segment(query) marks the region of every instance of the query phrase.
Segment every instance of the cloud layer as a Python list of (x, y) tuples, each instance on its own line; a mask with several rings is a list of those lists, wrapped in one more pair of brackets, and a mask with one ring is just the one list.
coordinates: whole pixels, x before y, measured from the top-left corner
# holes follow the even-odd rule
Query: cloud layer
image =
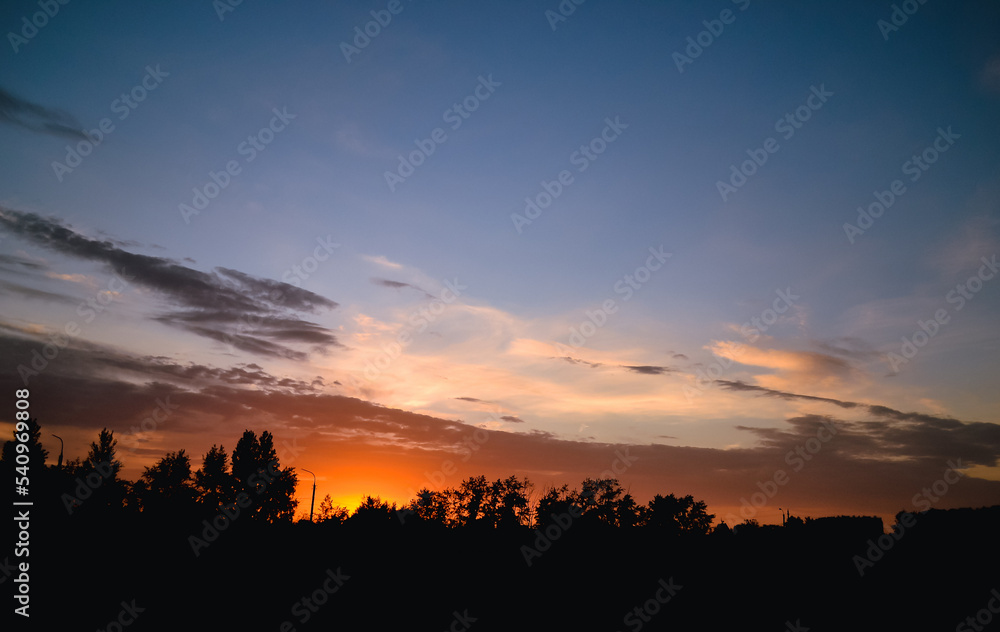
[[(299, 342), (319, 350), (340, 346), (335, 334), (326, 328), (298, 317), (297, 312), (313, 313), (336, 308), (338, 303), (307, 290), (279, 281), (255, 277), (233, 269), (219, 267), (211, 272), (199, 271), (170, 259), (128, 252), (109, 239), (97, 240), (81, 234), (58, 220), (0, 207), (0, 227), (25, 240), (52, 252), (101, 264), (125, 283), (155, 291), (167, 306), (167, 311), (156, 316), (155, 320), (206, 338), (258, 355), (303, 360), (308, 354), (289, 345)], [(9, 258), (9, 263), (25, 264)]]
[(88, 139), (87, 135), (83, 132), (82, 127), (71, 115), (63, 111), (42, 106), (16, 96), (0, 87), (0, 123), (4, 123), (35, 132), (81, 140)]
[[(314, 466), (344, 494), (379, 493), (402, 500), (449, 461), (457, 468), (446, 484), (457, 484), (464, 475), (525, 475), (540, 485), (576, 483), (586, 477), (609, 475), (616, 461), (628, 456), (630, 465), (619, 476), (640, 501), (657, 493), (692, 493), (704, 499), (720, 517), (733, 512), (779, 469), (789, 472), (792, 482), (781, 490), (780, 503), (806, 513), (867, 512), (887, 517), (910, 506), (913, 495), (939, 479), (949, 460), (967, 467), (996, 465), (1000, 456), (1000, 427), (852, 402), (833, 401), (730, 382), (719, 383), (725, 389), (752, 397), (792, 399), (863, 413), (863, 418), (848, 419), (819, 414), (799, 414), (775, 428), (739, 427), (759, 439), (757, 446), (729, 450), (691, 447), (570, 440), (545, 431), (510, 432), (379, 405), (332, 392), (321, 376), (311, 380), (276, 377), (253, 363), (223, 369), (160, 357), (138, 356), (105, 346), (74, 340), (31, 385), (36, 413), (47, 428), (67, 437), (69, 457), (76, 456), (99, 428), (107, 426), (126, 436), (129, 469), (147, 465), (167, 451), (182, 448), (201, 455), (213, 443), (231, 443), (244, 428), (271, 429), (279, 439), (301, 447), (286, 456)], [(966, 476), (939, 506), (978, 506), (997, 502), (1000, 483)], [(28, 358), (45, 338), (8, 327), (0, 337), (0, 352), (11, 358)], [(791, 456), (814, 444), (823, 426), (836, 428), (835, 435), (796, 470)], [(172, 408), (168, 419), (148, 432), (135, 432), (152, 411), (166, 403)], [(23, 386), (15, 372), (0, 375), (0, 388), (10, 390)], [(506, 414), (501, 419), (521, 425), (522, 419)], [(484, 403), (473, 397), (459, 397), (470, 404)]]

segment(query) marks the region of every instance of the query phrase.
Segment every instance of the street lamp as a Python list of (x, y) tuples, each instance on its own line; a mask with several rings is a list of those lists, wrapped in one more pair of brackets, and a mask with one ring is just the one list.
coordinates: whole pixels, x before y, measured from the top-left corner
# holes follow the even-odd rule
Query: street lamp
[(60, 448), (60, 453), (58, 459), (58, 467), (61, 468), (63, 459), (63, 439), (57, 435), (52, 434), (52, 435), (60, 440), (61, 447)]
[(313, 520), (313, 511), (315, 499), (316, 487), (316, 475), (312, 472), (308, 470), (303, 468), (303, 471), (312, 474), (314, 478), (314, 482), (312, 492), (312, 498), (310, 510), (310, 522), (314, 521)]

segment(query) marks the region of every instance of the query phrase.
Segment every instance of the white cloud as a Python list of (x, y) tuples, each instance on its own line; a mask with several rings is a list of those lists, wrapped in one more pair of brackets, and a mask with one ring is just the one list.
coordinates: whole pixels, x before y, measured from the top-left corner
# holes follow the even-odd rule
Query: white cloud
[(401, 264), (391, 261), (384, 256), (380, 255), (376, 256), (370, 255), (362, 255), (362, 259), (393, 270), (401, 270), (404, 266)]

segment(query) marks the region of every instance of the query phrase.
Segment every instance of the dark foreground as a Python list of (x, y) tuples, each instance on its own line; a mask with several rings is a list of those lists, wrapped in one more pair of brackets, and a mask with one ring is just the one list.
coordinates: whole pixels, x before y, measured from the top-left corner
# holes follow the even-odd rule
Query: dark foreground
[[(1000, 507), (977, 510), (933, 511), (923, 514), (897, 539), (861, 529), (774, 528), (695, 537), (669, 537), (648, 528), (604, 529), (585, 524), (550, 530), (551, 542), (527, 528), (510, 530), (444, 529), (410, 520), (371, 523), (261, 525), (235, 520), (195, 556), (189, 536), (203, 536), (204, 524), (144, 519), (142, 515), (59, 517), (32, 527), (31, 629), (60, 630), (451, 630), (745, 630), (913, 630), (1000, 629), (1000, 613), (991, 613), (989, 603), (1000, 610), (1000, 571)], [(8, 612), (14, 608), (7, 576), (4, 585)], [(958, 627), (969, 618), (978, 626)]]

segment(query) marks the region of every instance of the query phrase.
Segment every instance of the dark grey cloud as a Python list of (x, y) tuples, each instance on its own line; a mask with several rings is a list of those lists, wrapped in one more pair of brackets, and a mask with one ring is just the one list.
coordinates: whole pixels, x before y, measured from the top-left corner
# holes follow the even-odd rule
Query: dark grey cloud
[(525, 423), (523, 420), (516, 416), (509, 415), (505, 415), (500, 417), (501, 420), (506, 421), (512, 423)]
[(60, 254), (100, 263), (129, 283), (157, 291), (174, 309), (156, 317), (157, 321), (257, 354), (279, 357), (306, 358), (306, 353), (288, 347), (286, 343), (307, 343), (321, 349), (340, 345), (333, 332), (317, 324), (298, 318), (294, 312), (314, 313), (339, 306), (336, 302), (307, 290), (283, 282), (256, 277), (229, 268), (219, 267), (210, 272), (196, 270), (171, 259), (129, 252), (110, 240), (96, 240), (83, 235), (57, 220), (0, 207), (0, 227), (26, 240)]
[(297, 311), (316, 312), (320, 309), (332, 309), (338, 307), (337, 303), (320, 295), (284, 282), (252, 276), (233, 269), (219, 267), (214, 270), (229, 278), (223, 279), (227, 284), (235, 282), (240, 293), (249, 295)]
[[(736, 382), (716, 380), (717, 384), (728, 390), (754, 392), (767, 396), (790, 400), (816, 401), (833, 404), (844, 409), (857, 409), (866, 411), (871, 417), (860, 421), (835, 420), (836, 424), (842, 429), (844, 438), (838, 441), (840, 447), (855, 458), (926, 459), (936, 462), (961, 457), (980, 465), (992, 466), (1000, 463), (1000, 425), (986, 422), (968, 421), (916, 412), (903, 412), (889, 407), (785, 392)], [(737, 427), (755, 433), (767, 445), (792, 448), (791, 441), (800, 436), (815, 435), (815, 429), (825, 421), (834, 421), (831, 417), (820, 415), (808, 415), (789, 420), (794, 433), (771, 428)]]
[(68, 113), (61, 110), (45, 107), (16, 96), (0, 87), (0, 122), (31, 131), (41, 133), (81, 140), (88, 139), (80, 124)]
[(573, 364), (583, 365), (592, 368), (597, 368), (603, 365), (600, 363), (596, 363), (587, 361), (580, 359), (567, 356), (563, 356), (565, 357), (557, 358)]
[(79, 303), (80, 301), (64, 294), (55, 293), (37, 289), (6, 281), (0, 280), (0, 295), (6, 295), (15, 294), (27, 298), (65, 304)]
[(861, 404), (829, 398), (791, 393), (748, 384), (738, 380), (734, 381), (724, 380), (715, 380), (714, 383), (725, 389), (735, 391), (747, 391), (760, 393), (765, 396), (778, 398), (788, 400), (805, 400), (825, 402), (833, 404), (843, 408), (854, 408), (862, 405)]
[(476, 398), (470, 397), (466, 397), (462, 396), (464, 397), (456, 397), (452, 399), (454, 399), (463, 401), (474, 402), (474, 403), (483, 402), (483, 400)]
[(409, 283), (378, 277), (371, 277), (370, 280), (373, 284), (380, 286), (399, 290), (407, 288), (414, 290), (430, 298), (436, 298), (426, 291), (419, 287)]
[(16, 255), (4, 254), (0, 253), (0, 267), (9, 268), (22, 268), (35, 271), (41, 271), (49, 269), (45, 264)]
[(662, 375), (673, 371), (675, 370), (668, 367), (644, 365), (637, 366), (621, 365), (624, 368), (629, 371), (646, 375)]
[[(54, 375), (79, 377), (95, 376), (105, 379), (122, 379), (128, 381), (153, 381), (172, 384), (183, 387), (217, 385), (250, 386), (263, 391), (277, 390), (305, 394), (318, 392), (323, 387), (323, 380), (318, 376), (310, 382), (274, 377), (256, 363), (239, 363), (227, 368), (219, 368), (193, 363), (181, 363), (163, 356), (142, 356), (129, 353), (114, 347), (77, 338), (70, 338), (37, 378), (29, 378), (29, 387), (33, 380), (44, 381), (45, 376)], [(0, 347), (9, 359), (10, 370), (14, 370), (18, 363), (30, 366), (33, 356), (32, 351), (51, 341), (45, 335), (0, 320)]]
[[(650, 365), (617, 365), (630, 372), (646, 375), (662, 375), (676, 370), (669, 367)], [(584, 366), (595, 369), (604, 366), (604, 363), (592, 362), (568, 356), (556, 358), (572, 364)]]
[(841, 357), (849, 360), (868, 361), (882, 358), (882, 353), (865, 340), (855, 337), (841, 337), (830, 340), (813, 340), (812, 345), (826, 354)]

